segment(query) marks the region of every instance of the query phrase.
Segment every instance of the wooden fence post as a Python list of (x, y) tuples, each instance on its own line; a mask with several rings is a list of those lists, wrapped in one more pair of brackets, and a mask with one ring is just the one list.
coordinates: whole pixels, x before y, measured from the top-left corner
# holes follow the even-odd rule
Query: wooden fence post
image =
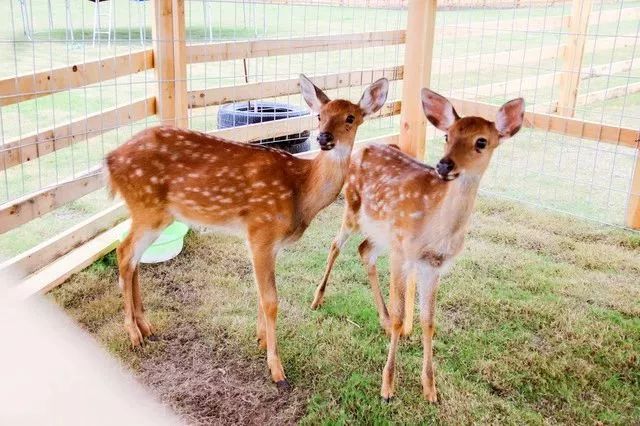
[(173, 0), (173, 48), (174, 60), (175, 102), (176, 126), (188, 128), (188, 99), (187, 76), (187, 66), (185, 16), (185, 0)]
[(626, 213), (626, 225), (633, 229), (640, 229), (640, 147), (636, 152), (635, 165), (632, 177), (630, 193)]
[(563, 59), (563, 68), (560, 77), (560, 83), (559, 97), (557, 105), (557, 113), (563, 116), (572, 117), (574, 114), (580, 78), (584, 49), (592, 4), (592, 0), (573, 0), (571, 14), (569, 22), (569, 32), (566, 45), (564, 46)]
[(425, 118), (422, 108), (420, 96), (420, 90), (424, 87), (430, 87), (431, 72), (437, 0), (409, 0), (406, 36), (404, 70), (400, 132), (400, 146), (403, 151), (421, 160), (424, 158), (426, 138)]
[(156, 98), (157, 114), (162, 124), (185, 126), (187, 118), (186, 69), (186, 57), (184, 11), (184, 0), (151, 0), (153, 49), (154, 65), (158, 86)]

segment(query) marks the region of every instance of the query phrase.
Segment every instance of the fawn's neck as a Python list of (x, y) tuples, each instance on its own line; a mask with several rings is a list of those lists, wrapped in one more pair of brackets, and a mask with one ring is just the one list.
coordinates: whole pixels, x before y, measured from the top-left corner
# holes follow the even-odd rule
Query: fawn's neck
[(349, 168), (351, 152), (351, 144), (342, 144), (329, 151), (321, 151), (314, 159), (309, 162), (308, 169), (301, 187), (300, 197), (301, 213), (301, 218), (308, 224), (318, 212), (333, 202), (339, 194), (343, 186)]
[(462, 175), (451, 182), (445, 183), (449, 186), (445, 197), (442, 204), (441, 213), (444, 222), (443, 224), (449, 233), (454, 233), (465, 230), (469, 221), (476, 200), (480, 182), (480, 176), (470, 176)]

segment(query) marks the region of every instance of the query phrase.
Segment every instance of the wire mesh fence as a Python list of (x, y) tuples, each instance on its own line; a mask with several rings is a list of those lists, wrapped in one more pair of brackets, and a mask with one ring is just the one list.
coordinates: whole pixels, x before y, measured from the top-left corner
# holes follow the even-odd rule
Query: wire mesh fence
[[(444, 95), (498, 105), (509, 99), (520, 96), (525, 98), (528, 111), (565, 115), (581, 120), (637, 130), (640, 111), (640, 62), (638, 47), (640, 3), (631, 1), (607, 2), (584, 2), (578, 11), (587, 17), (585, 29), (571, 29), (570, 19), (578, 20), (570, 2), (549, 2), (545, 5), (535, 4), (520, 4), (518, 8), (503, 9), (487, 7), (438, 13), (437, 22), (433, 87)], [(632, 185), (638, 157), (637, 142), (628, 144), (601, 142), (538, 129), (523, 129), (520, 135), (499, 150), (483, 183), (484, 192), (503, 196), (610, 224), (624, 224), (630, 197), (639, 195)], [(563, 79), (574, 75), (578, 81), (576, 101), (573, 114), (564, 114), (558, 103), (563, 94)], [(575, 38), (583, 38), (584, 52), (568, 59), (566, 49)], [(442, 151), (442, 138), (428, 145), (428, 161), (434, 161)]]
[[(59, 193), (33, 201), (46, 204), (41, 211), (48, 212), (58, 202), (65, 205), (0, 236), (0, 257), (8, 257), (36, 244), (110, 204), (98, 179), (91, 178), (100, 168), (104, 154), (142, 129), (158, 122), (158, 89), (165, 83), (157, 70), (171, 61), (158, 46), (176, 43), (174, 38), (157, 38), (151, 1), (110, 0), (99, 2), (84, 0), (11, 0), (0, 5), (8, 24), (0, 29), (0, 209), (69, 182), (79, 182), (64, 199)], [(357, 100), (365, 85), (384, 75), (391, 80), (390, 103), (401, 98), (407, 1), (327, 0), (290, 1), (192, 0), (185, 2), (186, 86), (188, 109), (180, 113), (191, 128), (212, 133), (241, 124), (283, 119), (281, 127), (263, 134), (237, 129), (230, 133), (240, 139), (293, 148), (309, 135), (309, 122), (299, 118), (308, 111), (297, 90), (296, 79), (302, 72), (326, 87), (329, 96)], [(568, 18), (576, 13), (570, 1), (510, 1), (456, 2), (442, 1), (437, 14), (431, 88), (451, 98), (498, 105), (518, 95), (526, 98), (528, 111), (562, 115), (619, 128), (637, 129), (640, 112), (640, 60), (637, 48), (640, 28), (640, 1), (581, 2), (589, 6), (584, 31), (577, 31)], [(629, 200), (639, 196), (640, 182), (634, 187), (634, 167), (640, 175), (637, 145), (576, 137), (529, 127), (498, 151), (484, 182), (482, 191), (620, 226), (629, 212)], [(359, 140), (399, 132), (398, 110), (389, 110), (360, 128)], [(434, 163), (442, 151), (443, 138), (429, 130), (426, 161)], [(578, 76), (576, 104), (568, 109), (564, 99), (567, 76)], [(567, 58), (567, 46), (576, 41), (585, 43), (582, 55)]]

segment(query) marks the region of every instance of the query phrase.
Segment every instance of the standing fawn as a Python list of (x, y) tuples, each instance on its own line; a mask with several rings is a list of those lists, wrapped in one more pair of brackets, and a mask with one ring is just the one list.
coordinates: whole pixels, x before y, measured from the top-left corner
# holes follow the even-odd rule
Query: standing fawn
[(388, 80), (380, 79), (367, 87), (358, 105), (345, 100), (331, 100), (302, 74), (300, 80), (301, 92), (306, 102), (319, 117), (318, 140), (321, 151), (313, 160), (301, 159), (282, 151), (255, 145), (231, 142), (199, 132), (164, 126), (144, 130), (108, 155), (106, 161), (111, 189), (123, 197), (131, 213), (131, 230), (117, 250), (120, 277), (119, 282), (123, 290), (125, 311), (125, 326), (134, 347), (143, 344), (143, 338), (153, 336), (153, 328), (145, 317), (138, 277), (138, 264), (144, 251), (175, 218), (189, 222), (236, 232), (246, 237), (250, 251), (258, 293), (257, 339), (260, 347), (267, 350), (267, 361), (272, 378), (279, 388), (289, 388), (277, 351), (275, 327), (278, 305), (275, 278), (276, 255), (282, 247), (299, 239), (317, 213), (335, 200), (341, 190), (347, 173), (356, 132), (366, 116), (379, 110), (385, 102), (388, 90)]
[[(420, 318), (424, 351), (423, 365), (421, 377), (424, 397), (431, 402), (437, 401), (432, 354), (432, 344), (436, 295), (440, 276), (462, 249), (467, 226), (472, 212), (481, 178), (488, 166), (494, 150), (506, 139), (517, 133), (523, 123), (524, 99), (514, 99), (503, 105), (498, 112), (495, 123), (479, 117), (460, 118), (449, 101), (431, 90), (422, 89), (422, 102), (425, 115), (433, 125), (446, 133), (445, 154), (434, 169), (389, 146), (370, 145), (355, 153), (352, 159), (345, 190), (346, 206), (342, 226), (331, 247), (324, 277), (316, 290), (312, 308), (317, 308), (322, 302), (328, 278), (335, 260), (350, 234), (360, 230), (366, 239), (359, 245), (359, 253), (368, 275), (382, 327), (392, 337), (382, 379), (381, 396), (387, 401), (394, 395), (394, 373), (395, 357), (400, 336), (410, 333), (416, 282), (419, 290)], [(390, 298), (388, 311), (380, 290), (376, 265), (377, 258), (385, 248), (390, 250)]]

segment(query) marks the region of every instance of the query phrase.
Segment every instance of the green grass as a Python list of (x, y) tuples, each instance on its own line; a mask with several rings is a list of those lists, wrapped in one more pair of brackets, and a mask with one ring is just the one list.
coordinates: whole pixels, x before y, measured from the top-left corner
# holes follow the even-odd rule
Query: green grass
[[(378, 395), (388, 340), (380, 328), (366, 276), (356, 256), (357, 238), (352, 238), (336, 263), (324, 306), (316, 312), (309, 309), (315, 285), (321, 277), (328, 248), (340, 222), (341, 201), (322, 212), (299, 243), (280, 254), (277, 272), (280, 306), (278, 333), (283, 366), (303, 402), (300, 421), (304, 424), (615, 424), (636, 424), (640, 416), (640, 236), (634, 233), (534, 210), (510, 202), (480, 198), (465, 249), (443, 282), (438, 297), (435, 349), (436, 374), (440, 403), (434, 406), (421, 400), (420, 374), (422, 351), (417, 323), (411, 336), (400, 344), (397, 371), (397, 396), (391, 404), (382, 404)], [(270, 388), (263, 355), (255, 346), (255, 291), (243, 241), (210, 233), (192, 232), (188, 237), (184, 253), (167, 264), (142, 266), (141, 279), (149, 312), (161, 335), (171, 335), (180, 322), (190, 321), (213, 349), (212, 362), (221, 362), (216, 353), (227, 349), (263, 373), (263, 388)], [(141, 352), (132, 352), (121, 325), (122, 303), (117, 288), (113, 254), (108, 256), (54, 291), (51, 296), (113, 353), (138, 375), (151, 367), (145, 361), (167, 357), (166, 342), (149, 345)], [(387, 259), (381, 259), (381, 280), (386, 290), (388, 279)]]

